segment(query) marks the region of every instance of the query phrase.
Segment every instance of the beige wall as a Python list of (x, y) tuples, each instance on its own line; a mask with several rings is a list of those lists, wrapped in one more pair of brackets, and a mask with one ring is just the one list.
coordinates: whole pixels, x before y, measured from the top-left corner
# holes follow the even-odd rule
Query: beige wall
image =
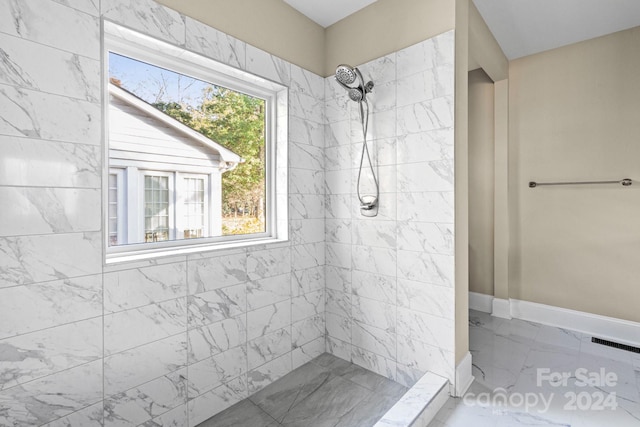
[(325, 66), (325, 29), (280, 0), (157, 0), (157, 1), (178, 11), (252, 45), (262, 49), (322, 76)]
[(468, 353), (469, 349), (468, 309), (469, 303), (469, 252), (468, 248), (469, 240), (468, 171), (468, 81), (469, 43), (469, 4), (472, 0), (456, 0), (455, 23), (456, 27), (455, 38), (455, 60), (456, 64), (455, 69), (455, 185), (455, 280), (455, 362), (457, 366)]
[(355, 66), (394, 52), (453, 29), (455, 25), (455, 3), (450, 0), (379, 0), (369, 6), (327, 28), (326, 33), (325, 58), (325, 77), (333, 74), (337, 65), (345, 63)]
[(640, 220), (640, 182), (626, 189), (618, 185), (597, 185), (527, 188), (528, 181), (567, 181), (620, 179), (627, 177), (640, 180), (640, 80), (637, 73), (640, 68), (640, 27), (512, 61), (509, 69), (510, 177), (513, 184), (510, 195), (513, 232), (511, 247), (513, 259), (510, 265), (510, 297), (640, 322), (637, 304), (640, 299)]
[(494, 115), (494, 83), (482, 69), (469, 72), (469, 135), (468, 139), (469, 161), (469, 291), (490, 295), (494, 293)]

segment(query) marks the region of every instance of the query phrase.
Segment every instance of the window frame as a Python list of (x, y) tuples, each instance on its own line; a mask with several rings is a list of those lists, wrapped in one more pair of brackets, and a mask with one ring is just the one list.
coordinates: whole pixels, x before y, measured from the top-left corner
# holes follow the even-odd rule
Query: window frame
[[(187, 253), (227, 249), (259, 244), (283, 242), (288, 240), (287, 153), (288, 87), (281, 84), (219, 62), (215, 60), (139, 33), (103, 19), (103, 121), (105, 166), (103, 170), (103, 200), (106, 207), (103, 211), (105, 264), (126, 261), (131, 261)], [(265, 100), (265, 231), (261, 233), (173, 240), (150, 243), (135, 243), (109, 247), (108, 208), (108, 174), (122, 166), (109, 164), (109, 123), (108, 62), (109, 52), (119, 54), (243, 93)], [(212, 204), (213, 174), (202, 174), (209, 177), (208, 188), (208, 199), (209, 219), (214, 208)], [(187, 175), (180, 171), (171, 171), (180, 175)], [(174, 217), (176, 203), (174, 199)]]

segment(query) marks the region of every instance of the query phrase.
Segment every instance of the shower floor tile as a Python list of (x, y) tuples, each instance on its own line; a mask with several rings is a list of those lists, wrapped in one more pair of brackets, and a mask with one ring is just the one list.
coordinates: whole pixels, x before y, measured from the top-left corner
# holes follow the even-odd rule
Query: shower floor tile
[[(507, 320), (476, 311), (470, 311), (469, 320), (470, 351), (473, 358), (473, 373), (475, 380), (463, 398), (450, 398), (428, 427), (510, 427), (540, 425), (571, 427), (640, 427), (640, 365), (637, 354), (592, 343), (591, 336), (573, 331), (515, 319)], [(578, 381), (578, 372), (584, 378), (588, 375), (593, 381), (600, 382), (607, 375), (615, 374), (613, 383), (589, 385)], [(552, 382), (549, 378), (549, 373), (566, 374), (566, 381)]]
[(200, 427), (254, 426), (267, 427), (371, 427), (394, 405), (407, 390), (407, 388), (384, 377), (326, 353), (293, 371), (262, 390), (202, 423)]

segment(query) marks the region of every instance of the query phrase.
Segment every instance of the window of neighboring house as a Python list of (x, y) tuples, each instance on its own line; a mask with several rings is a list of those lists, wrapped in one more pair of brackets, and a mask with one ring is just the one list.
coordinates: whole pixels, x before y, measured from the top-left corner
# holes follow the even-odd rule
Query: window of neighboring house
[(223, 247), (230, 243), (286, 239), (286, 196), (286, 153), (286, 88), (159, 41), (151, 39), (105, 21), (105, 70), (108, 171), (106, 198), (107, 253), (115, 259), (120, 253), (135, 257), (135, 252), (146, 256), (153, 251), (165, 253), (194, 244), (214, 245), (206, 248)]

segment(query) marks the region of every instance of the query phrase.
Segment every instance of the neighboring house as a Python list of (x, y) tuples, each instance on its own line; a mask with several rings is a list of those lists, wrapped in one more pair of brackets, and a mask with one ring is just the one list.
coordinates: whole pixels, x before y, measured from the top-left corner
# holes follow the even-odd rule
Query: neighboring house
[(109, 84), (109, 235), (109, 245), (150, 242), (221, 235), (221, 174), (232, 169), (243, 160), (236, 154), (164, 113), (127, 91), (113, 84)]

